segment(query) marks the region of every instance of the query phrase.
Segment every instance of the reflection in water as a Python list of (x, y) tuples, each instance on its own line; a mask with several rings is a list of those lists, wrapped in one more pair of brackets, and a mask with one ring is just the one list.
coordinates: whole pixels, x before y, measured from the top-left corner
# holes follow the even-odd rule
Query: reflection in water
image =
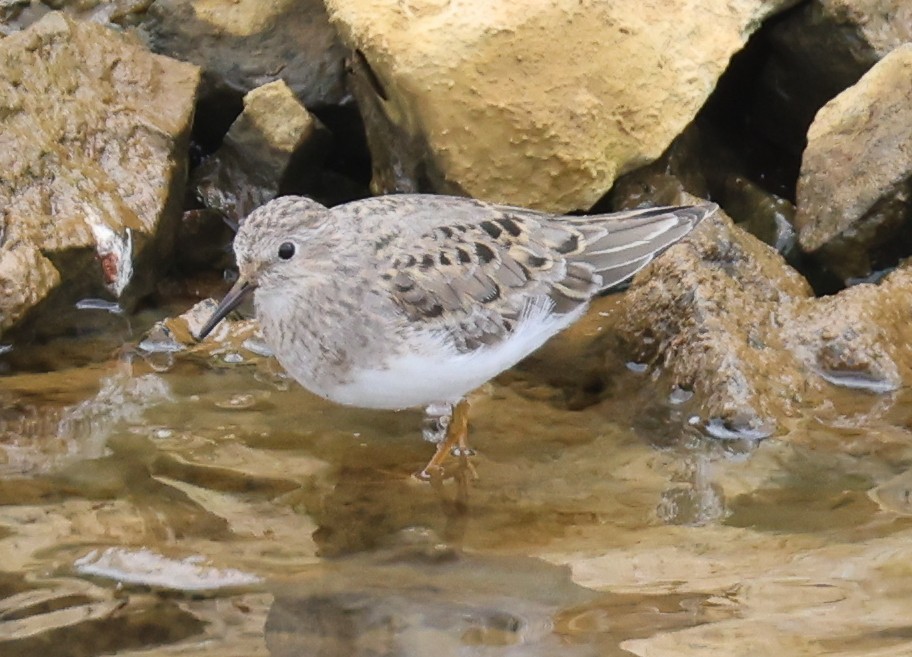
[(872, 500), (879, 505), (882, 510), (904, 516), (912, 516), (912, 470), (906, 470), (889, 480), (869, 490), (868, 493)]
[[(111, 373), (97, 381), (101, 389), (89, 398), (69, 406), (58, 407), (22, 400), (15, 404), (11, 401), (6, 402), (0, 420), (0, 450), (5, 454), (5, 463), (0, 464), (0, 474), (49, 472), (75, 461), (99, 458), (106, 453), (108, 439), (114, 430), (128, 424), (142, 424), (144, 412), (149, 408), (173, 400), (167, 382), (154, 374), (133, 376), (130, 366), (123, 362)], [(67, 373), (62, 373), (60, 384), (67, 385)]]
[(94, 364), (68, 347), (72, 368), (53, 363), (54, 352), (5, 354), (52, 371), (0, 376), (0, 655), (16, 657), (43, 655), (335, 655), (709, 655), (743, 653), (813, 656), (841, 650), (912, 653), (905, 620), (912, 611), (908, 465), (912, 458), (912, 400), (906, 391), (841, 399), (835, 391), (832, 406), (792, 420), (786, 435), (761, 441), (717, 441), (686, 421), (696, 401), (681, 393), (661, 401), (643, 376), (623, 371), (600, 399), (596, 393), (569, 405), (533, 372), (516, 372), (479, 392), (473, 402), (479, 480), (472, 482), (467, 510), (461, 511), (409, 476), (433, 449), (419, 437), (417, 414), (354, 410), (328, 404), (298, 389), (244, 334), (238, 344), (215, 355), (167, 347), (183, 327), (146, 350), (119, 353), (112, 363)]
[(216, 568), (207, 564), (203, 556), (197, 555), (178, 560), (165, 557), (148, 549), (130, 550), (122, 548), (108, 548), (102, 551), (94, 550), (74, 561), (74, 570), (80, 574), (107, 578), (121, 583), (145, 585), (157, 588), (184, 591), (210, 591), (224, 588), (246, 586), (260, 583), (262, 578), (234, 569)]
[(381, 550), (370, 555), (332, 561), (318, 577), (281, 583), (266, 623), (266, 642), (272, 657), (365, 657), (379, 655), (411, 657), (479, 654), (537, 656), (565, 655), (575, 657), (620, 654), (618, 643), (632, 630), (635, 637), (641, 632), (628, 626), (632, 614), (647, 627), (672, 630), (706, 622), (701, 596), (618, 596), (600, 594), (571, 583), (569, 570), (531, 558), (469, 555), (432, 542), (425, 545)]

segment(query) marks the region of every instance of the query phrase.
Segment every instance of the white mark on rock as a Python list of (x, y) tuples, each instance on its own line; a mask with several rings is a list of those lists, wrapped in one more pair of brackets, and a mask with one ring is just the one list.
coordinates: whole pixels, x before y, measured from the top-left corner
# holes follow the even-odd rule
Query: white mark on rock
[(90, 210), (86, 216), (86, 220), (93, 234), (96, 244), (96, 253), (101, 263), (104, 283), (115, 296), (119, 297), (131, 280), (133, 272), (132, 251), (133, 247), (131, 230), (126, 228), (123, 235), (119, 234), (101, 218), (97, 212)]

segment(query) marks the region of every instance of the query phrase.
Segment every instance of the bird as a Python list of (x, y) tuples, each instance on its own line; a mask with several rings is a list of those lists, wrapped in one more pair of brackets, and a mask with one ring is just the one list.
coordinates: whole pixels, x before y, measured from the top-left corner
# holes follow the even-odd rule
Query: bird
[(284, 369), (307, 390), (335, 403), (364, 408), (395, 410), (417, 407), (425, 409), (424, 437), (438, 446), (433, 456), (417, 477), (428, 480), (440, 473), (449, 454), (468, 455), (468, 394), (542, 346), (546, 341), (581, 317), (595, 295), (625, 282), (719, 208), (714, 203), (639, 209), (585, 216), (563, 216), (463, 197), (426, 194), (393, 194), (366, 198), (329, 208), (307, 197), (281, 196), (261, 206), (244, 218), (233, 242), (239, 277), (196, 336), (201, 341), (250, 293), (263, 337)]

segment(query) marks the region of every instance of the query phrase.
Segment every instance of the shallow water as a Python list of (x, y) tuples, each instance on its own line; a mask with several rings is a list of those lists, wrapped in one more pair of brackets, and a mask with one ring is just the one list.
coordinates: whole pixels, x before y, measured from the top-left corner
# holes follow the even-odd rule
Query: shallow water
[(420, 414), (351, 410), (320, 401), (291, 383), (270, 360), (239, 357), (206, 359), (175, 354), (137, 357), (117, 333), (0, 355), (0, 513), (0, 653), (6, 657), (67, 655), (320, 656), (415, 655), (899, 655), (912, 653), (912, 448), (912, 400), (906, 391), (875, 394), (834, 390), (834, 404), (792, 421), (786, 433), (759, 443), (710, 440), (686, 422), (679, 395), (656, 400), (647, 368), (619, 371), (607, 399), (581, 410), (568, 410), (532, 369), (512, 373), (472, 397), (472, 441), (478, 478), (469, 482), (465, 506), (452, 480), (439, 490), (411, 479), (433, 450), (420, 439)]

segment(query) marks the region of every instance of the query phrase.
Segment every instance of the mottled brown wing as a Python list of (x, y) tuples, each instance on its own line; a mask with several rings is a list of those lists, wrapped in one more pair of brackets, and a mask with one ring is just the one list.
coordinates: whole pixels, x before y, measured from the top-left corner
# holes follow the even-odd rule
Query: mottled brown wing
[(406, 247), (398, 241), (395, 253), (388, 254), (389, 267), (382, 277), (389, 282), (391, 295), (411, 320), (446, 329), (456, 328), (472, 343), (492, 343), (511, 331), (530, 298), (550, 298), (553, 314), (570, 313), (589, 301), (596, 292), (630, 278), (659, 252), (685, 235), (709, 211), (692, 208), (661, 208), (585, 217), (555, 217), (507, 207), (476, 223), (467, 222), (436, 226)]

